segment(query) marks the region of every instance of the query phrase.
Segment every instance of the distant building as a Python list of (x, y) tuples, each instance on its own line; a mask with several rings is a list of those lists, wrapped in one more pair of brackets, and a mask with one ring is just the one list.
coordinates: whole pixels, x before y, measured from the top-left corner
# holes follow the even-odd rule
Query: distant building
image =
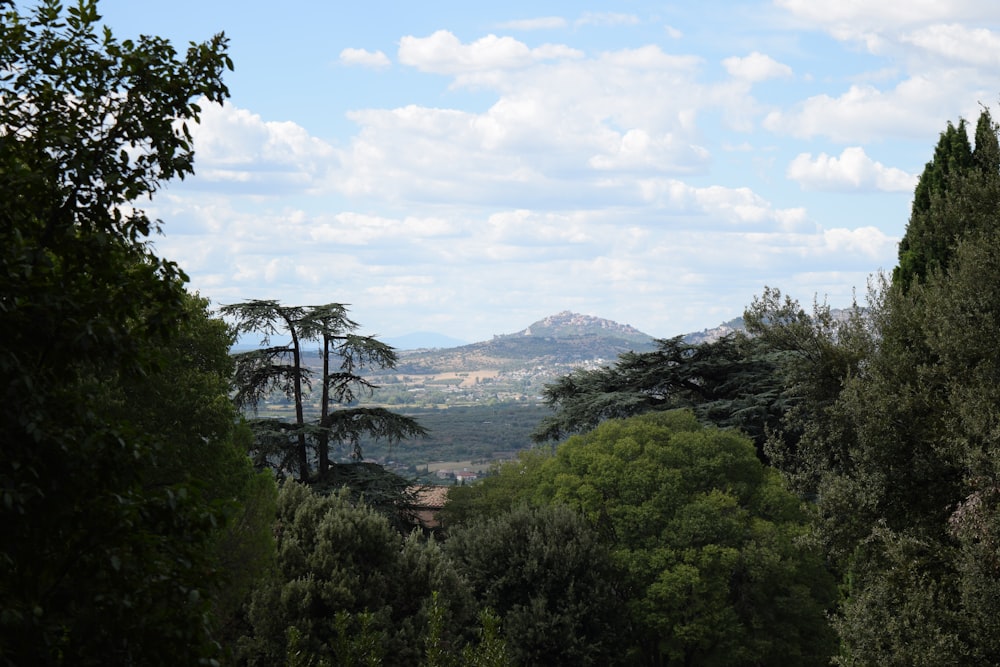
[(450, 487), (431, 485), (411, 486), (409, 490), (414, 494), (416, 501), (416, 516), (419, 523), (423, 528), (431, 529), (439, 527), (440, 522), (436, 515), (445, 505)]

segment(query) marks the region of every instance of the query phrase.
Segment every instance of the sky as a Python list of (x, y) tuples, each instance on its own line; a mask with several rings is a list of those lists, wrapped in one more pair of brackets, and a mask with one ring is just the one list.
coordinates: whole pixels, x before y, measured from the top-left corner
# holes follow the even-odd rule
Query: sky
[(289, 305), (345, 303), (365, 334), (391, 338), (424, 330), (472, 342), (516, 331), (564, 309), (610, 319), (662, 338), (701, 330), (738, 316), (769, 285), (809, 306), (815, 299), (837, 308), (864, 301), (870, 276), (894, 267), (916, 181), (948, 122), (975, 121), (984, 105), (1000, 117), (1000, 3), (977, 0), (901, 0), (817, 2), (810, 0), (668, 2), (595, 0), (591, 2), (340, 2), (231, 0), (102, 0), (99, 11), (118, 39), (154, 33), (182, 46), (225, 31), (236, 69), (225, 78), (232, 96), (224, 106), (206, 105), (195, 134), (195, 176), (168, 186), (143, 208), (164, 222), (156, 252), (179, 263), (190, 277), (190, 287), (218, 305), (274, 298)]

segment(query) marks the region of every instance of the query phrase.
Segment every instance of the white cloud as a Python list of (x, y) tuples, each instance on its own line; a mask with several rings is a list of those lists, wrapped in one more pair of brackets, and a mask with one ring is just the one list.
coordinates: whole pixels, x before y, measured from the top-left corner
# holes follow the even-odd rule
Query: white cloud
[(542, 30), (563, 28), (567, 26), (566, 18), (553, 16), (541, 17), (508, 21), (501, 23), (498, 27), (505, 29), (530, 31), (531, 30)]
[(848, 147), (837, 157), (821, 153), (814, 159), (810, 153), (802, 153), (795, 157), (788, 167), (787, 177), (799, 183), (805, 190), (834, 191), (851, 191), (874, 190), (893, 192), (911, 192), (915, 186), (917, 178), (900, 169), (888, 167), (869, 158), (862, 147)]
[(802, 138), (825, 136), (837, 142), (862, 142), (895, 136), (925, 136), (940, 129), (941, 119), (953, 115), (956, 92), (956, 83), (913, 76), (887, 92), (870, 85), (853, 85), (838, 98), (825, 94), (810, 97), (786, 111), (773, 111), (764, 118), (764, 127), (770, 131)]
[(347, 65), (354, 65), (378, 69), (388, 67), (392, 64), (387, 55), (380, 50), (372, 52), (364, 49), (350, 48), (346, 48), (341, 51), (339, 58), (340, 62)]
[(925, 27), (902, 36), (901, 41), (915, 45), (931, 54), (981, 67), (997, 67), (1000, 63), (1000, 35), (993, 31), (982, 28), (971, 28), (958, 24), (939, 24)]
[(800, 207), (788, 208), (777, 208), (770, 202), (746, 187), (733, 188), (717, 185), (696, 187), (676, 179), (647, 178), (640, 180), (638, 186), (642, 200), (655, 210), (683, 216), (695, 216), (690, 220), (698, 220), (691, 226), (707, 231), (711, 228), (726, 230), (736, 228), (763, 230), (769, 232), (798, 232), (815, 229), (815, 225), (809, 222), (806, 211)]
[(708, 150), (702, 147), (690, 144), (669, 133), (658, 136), (652, 136), (644, 129), (631, 129), (623, 134), (612, 137), (606, 153), (591, 157), (588, 162), (591, 167), (601, 170), (617, 170), (648, 169), (667, 171), (692, 171), (704, 165), (709, 159)]
[(397, 219), (354, 212), (343, 212), (335, 215), (329, 220), (315, 220), (309, 225), (308, 234), (313, 241), (324, 243), (335, 243), (347, 245), (369, 245), (375, 243), (391, 242), (403, 235), (407, 236), (410, 240), (447, 237), (457, 233), (458, 227), (455, 223), (444, 218), (411, 216), (401, 219)]
[(196, 151), (198, 177), (204, 181), (250, 186), (260, 195), (270, 191), (316, 187), (336, 164), (336, 154), (330, 145), (312, 136), (302, 127), (292, 122), (265, 121), (258, 115), (230, 104), (221, 106), (204, 102), (200, 123), (190, 127)]
[(861, 255), (874, 259), (889, 256), (896, 248), (898, 239), (889, 236), (877, 228), (868, 226), (854, 229), (836, 228), (824, 231), (823, 236), (824, 243), (823, 252), (832, 255)]
[(885, 28), (946, 20), (972, 19), (977, 20), (1000, 20), (1000, 9), (997, 5), (979, 0), (882, 0), (876, 4), (866, 0), (841, 0), (837, 2), (816, 2), (812, 0), (776, 0), (776, 4), (802, 19), (822, 25), (853, 25), (865, 28)]
[[(719, 107), (747, 110), (745, 92), (733, 87), (710, 87), (696, 82), (702, 62), (698, 57), (665, 53), (655, 45), (604, 52), (589, 58), (543, 59), (544, 48), (531, 49), (512, 39), (501, 44), (499, 38), (462, 44), (451, 33), (437, 33), (429, 39), (408, 41), (400, 60), (425, 69), (453, 73), (455, 85), (476, 85), (478, 91), (496, 91), (496, 101), (485, 111), (469, 111), (413, 105), (392, 109), (354, 110), (347, 116), (361, 128), (341, 155), (343, 170), (333, 185), (351, 196), (388, 197), (393, 200), (468, 201), (479, 199), (532, 202), (543, 197), (556, 202), (580, 197), (581, 181), (605, 193), (626, 191), (618, 184), (610, 190), (603, 184), (609, 172), (651, 169), (664, 173), (690, 173), (705, 169), (710, 157), (698, 134), (697, 118), (701, 108)], [(472, 70), (496, 66), (491, 72)]]
[(688, 55), (678, 55), (665, 53), (656, 45), (646, 45), (641, 47), (607, 52), (602, 55), (601, 60), (608, 63), (619, 67), (636, 68), (655, 70), (667, 70), (691, 73), (695, 71), (703, 62), (700, 57)]
[(792, 69), (788, 66), (779, 62), (768, 56), (755, 51), (745, 57), (731, 57), (723, 60), (723, 64), (729, 74), (737, 78), (753, 82), (758, 82), (773, 78), (788, 77), (792, 75)]
[(488, 35), (468, 44), (463, 44), (452, 32), (440, 30), (425, 38), (406, 36), (401, 39), (399, 49), (399, 62), (426, 72), (445, 74), (455, 74), (475, 72), (486, 70), (501, 70), (525, 67), (539, 61), (582, 57), (582, 52), (568, 47), (545, 45), (532, 49), (522, 42), (507, 36)]
[[(617, 312), (656, 312), (645, 324), (655, 335), (673, 335), (691, 329), (680, 317), (699, 321), (718, 311), (720, 322), (738, 313), (762, 284), (783, 284), (807, 262), (814, 276), (862, 274), (895, 255), (895, 239), (861, 221), (856, 228), (823, 229), (801, 192), (782, 200), (777, 187), (763, 198), (751, 166), (752, 159), (792, 160), (773, 137), (753, 137), (708, 123), (735, 116), (752, 129), (763, 112), (750, 96), (751, 83), (792, 74), (791, 68), (759, 52), (724, 61), (733, 78), (719, 84), (704, 82), (704, 61), (691, 53), (670, 53), (655, 44), (585, 54), (561, 43), (530, 47), (516, 38), (492, 36), (463, 43), (446, 30), (423, 38), (403, 38), (398, 60), (414, 69), (443, 74), (442, 95), (414, 99), (395, 108), (357, 108), (346, 113), (357, 129), (334, 146), (311, 136), (300, 124), (265, 122), (260, 116), (230, 105), (214, 117), (205, 108), (206, 134), (197, 138), (200, 187), (225, 191), (237, 181), (254, 195), (267, 194), (276, 181), (286, 189), (296, 188), (294, 204), (257, 197), (235, 203), (239, 210), (219, 210), (201, 193), (201, 208), (178, 209), (171, 217), (198, 242), (183, 246), (171, 238), (163, 245), (185, 268), (197, 267), (195, 287), (211, 287), (213, 298), (231, 300), (252, 297), (294, 299), (298, 303), (341, 301), (358, 303), (357, 318), (391, 335), (422, 327), (431, 313), (441, 329), (473, 339), (458, 327), (486, 327), (487, 314), (521, 325), (565, 307), (614, 317)], [(904, 126), (916, 103), (935, 82), (915, 80), (882, 92), (873, 86), (807, 99), (792, 108), (770, 107), (769, 130), (795, 136), (876, 137)], [(903, 172), (887, 168), (851, 148), (834, 157), (814, 152), (794, 159), (788, 175), (811, 189), (862, 187), (901, 191)], [(475, 86), (476, 107), (449, 108), (456, 87)], [(360, 49), (341, 59), (362, 61), (372, 55)], [(370, 319), (364, 309), (387, 313)], [(416, 100), (437, 99), (440, 108)]]

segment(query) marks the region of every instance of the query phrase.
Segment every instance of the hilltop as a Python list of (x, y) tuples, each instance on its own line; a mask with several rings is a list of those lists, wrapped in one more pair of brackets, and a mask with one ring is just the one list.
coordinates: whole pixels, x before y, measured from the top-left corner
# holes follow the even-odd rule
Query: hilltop
[(622, 352), (653, 350), (655, 346), (653, 337), (628, 325), (597, 317), (564, 311), (544, 318), (515, 333), (496, 335), (490, 340), (444, 349), (400, 351), (396, 374), (422, 374), (447, 371), (468, 372), (486, 369), (500, 371), (525, 370), (534, 367), (565, 367), (584, 364), (613, 363)]

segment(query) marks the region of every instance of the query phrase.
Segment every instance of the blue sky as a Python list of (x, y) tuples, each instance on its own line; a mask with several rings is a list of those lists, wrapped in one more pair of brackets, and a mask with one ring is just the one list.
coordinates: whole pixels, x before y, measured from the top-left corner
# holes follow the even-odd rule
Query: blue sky
[(179, 46), (226, 31), (236, 69), (226, 78), (233, 96), (224, 107), (207, 106), (196, 132), (196, 176), (163, 190), (146, 209), (166, 223), (155, 247), (189, 272), (191, 287), (218, 304), (268, 297), (292, 304), (348, 303), (366, 333), (393, 337), (416, 331), (436, 331), (472, 342), (514, 331), (562, 309), (610, 318), (660, 338), (707, 328), (735, 316), (768, 285), (808, 303), (817, 298), (839, 308), (864, 295), (869, 275), (894, 266), (915, 182), (947, 121), (977, 120), (981, 103), (995, 109), (1000, 95), (1000, 3), (952, 0), (708, 2), (377, 2), (357, 3), (103, 0), (100, 13), (120, 40), (140, 33), (167, 36)]

